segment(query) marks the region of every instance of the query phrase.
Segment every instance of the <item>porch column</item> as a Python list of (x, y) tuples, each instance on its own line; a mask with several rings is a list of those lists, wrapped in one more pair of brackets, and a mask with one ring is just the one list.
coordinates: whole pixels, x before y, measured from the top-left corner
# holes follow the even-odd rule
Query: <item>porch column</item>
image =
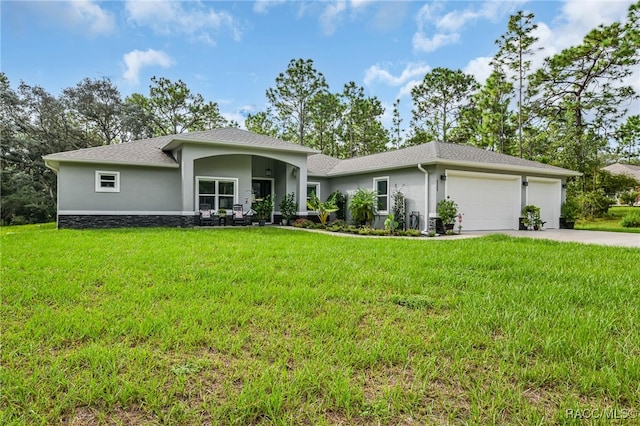
[(298, 195), (298, 216), (307, 216), (306, 200), (307, 188), (307, 167), (306, 162), (299, 165), (298, 176), (298, 189), (297, 191)]
[(195, 195), (194, 188), (194, 161), (191, 156), (182, 151), (181, 160), (181, 170), (182, 202), (182, 215), (188, 215), (195, 214), (196, 208), (194, 204)]

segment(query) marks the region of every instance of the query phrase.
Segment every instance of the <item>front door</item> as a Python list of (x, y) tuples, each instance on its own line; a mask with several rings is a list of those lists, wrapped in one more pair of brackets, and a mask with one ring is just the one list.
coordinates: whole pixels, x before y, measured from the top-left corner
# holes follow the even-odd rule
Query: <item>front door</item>
[(252, 179), (252, 192), (254, 197), (253, 201), (264, 198), (272, 194), (272, 181), (269, 179)]
[(252, 209), (254, 209), (255, 201), (261, 200), (270, 195), (272, 195), (272, 189), (273, 181), (270, 179), (252, 179), (252, 193), (253, 197), (252, 202)]

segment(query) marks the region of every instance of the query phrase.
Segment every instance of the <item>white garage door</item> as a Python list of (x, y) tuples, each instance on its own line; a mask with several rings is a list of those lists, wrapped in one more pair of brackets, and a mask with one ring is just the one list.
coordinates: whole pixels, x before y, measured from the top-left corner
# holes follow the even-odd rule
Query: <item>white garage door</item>
[(446, 170), (447, 176), (445, 194), (458, 204), (459, 210), (463, 215), (463, 230), (491, 230), (518, 229), (518, 220), (520, 215), (521, 183), (520, 176)]
[(532, 177), (527, 177), (528, 184), (526, 192), (526, 205), (535, 205), (541, 209), (541, 219), (547, 223), (543, 227), (556, 229), (559, 227), (559, 223), (561, 200), (561, 181), (558, 179)]

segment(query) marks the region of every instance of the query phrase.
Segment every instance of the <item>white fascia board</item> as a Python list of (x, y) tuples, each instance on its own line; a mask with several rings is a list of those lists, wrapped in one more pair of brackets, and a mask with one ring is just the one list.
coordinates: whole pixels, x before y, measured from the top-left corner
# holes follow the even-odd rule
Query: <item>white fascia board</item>
[(186, 144), (209, 145), (213, 145), (238, 148), (239, 147), (261, 151), (273, 151), (302, 154), (311, 155), (321, 153), (320, 151), (305, 147), (295, 148), (275, 147), (250, 144), (251, 143), (217, 141), (211, 140), (196, 140), (175, 138), (160, 148), (164, 151), (173, 151), (178, 147)]
[(538, 175), (557, 176), (562, 177), (577, 176), (581, 176), (582, 173), (573, 171), (566, 169), (562, 169), (558, 170), (514, 165), (503, 164), (483, 163), (460, 161), (441, 160), (434, 163), (439, 165), (463, 167), (466, 168), (477, 168), (501, 171), (508, 171), (520, 173), (528, 173)]
[[(414, 169), (418, 163), (412, 163), (404, 165), (396, 166), (388, 166), (374, 167), (366, 169), (360, 169), (352, 171), (340, 172), (329, 172), (322, 177), (333, 177), (354, 175), (375, 173), (406, 169)], [(429, 166), (437, 163), (428, 161), (426, 162), (419, 162), (423, 166)]]
[(53, 171), (57, 174), (59, 170), (59, 162), (56, 160), (46, 159), (48, 158), (44, 157), (43, 158), (45, 162), (45, 166)]
[[(169, 168), (179, 168), (179, 164), (152, 163), (146, 162), (133, 162), (117, 160), (82, 159), (54, 158), (43, 157), (47, 166), (48, 167), (55, 171), (59, 170), (60, 163), (90, 164), (105, 164), (112, 165), (135, 166), (146, 167)], [(48, 165), (53, 162), (57, 163), (57, 168), (54, 169), (55, 165), (52, 167)]]

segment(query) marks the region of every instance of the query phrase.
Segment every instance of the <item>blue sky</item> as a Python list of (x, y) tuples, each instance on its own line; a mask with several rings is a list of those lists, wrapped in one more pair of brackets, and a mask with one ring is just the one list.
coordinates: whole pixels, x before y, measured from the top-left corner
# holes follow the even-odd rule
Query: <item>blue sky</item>
[[(123, 97), (135, 92), (147, 95), (151, 76), (160, 76), (175, 80), (182, 79), (192, 91), (218, 103), (224, 116), (242, 123), (245, 114), (266, 109), (265, 89), (275, 86), (275, 78), (293, 58), (313, 59), (316, 69), (324, 74), (332, 92), (341, 92), (344, 84), (353, 81), (364, 87), (368, 95), (378, 97), (387, 109), (385, 124), (389, 125), (394, 99), (401, 98), (403, 124), (409, 124), (411, 105), (410, 88), (421, 80), (426, 72), (436, 67), (461, 68), (483, 82), (489, 72), (488, 62), (496, 51), (495, 40), (505, 32), (509, 16), (521, 9), (535, 13), (541, 51), (535, 63), (541, 63), (543, 57), (579, 43), (588, 31), (601, 23), (607, 24), (625, 18), (630, 0), (589, 1), (585, 0), (539, 1), (509, 0), (477, 1), (383, 1), (357, 0), (319, 1), (142, 1), (11, 1), (1, 0), (1, 70), (7, 74), (14, 88), (22, 80), (31, 85), (40, 85), (55, 95), (85, 78), (110, 78), (119, 88)], [(640, 71), (630, 80), (640, 93)]]

